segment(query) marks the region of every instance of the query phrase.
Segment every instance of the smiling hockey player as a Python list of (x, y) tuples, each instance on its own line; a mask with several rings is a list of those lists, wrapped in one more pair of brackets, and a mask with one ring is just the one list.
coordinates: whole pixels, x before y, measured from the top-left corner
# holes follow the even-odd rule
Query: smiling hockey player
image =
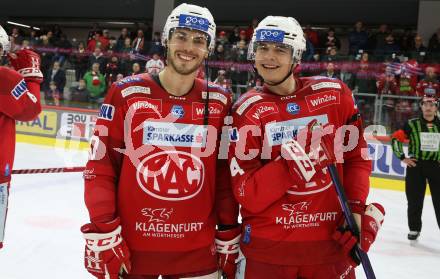
[[(157, 75), (144, 74), (126, 78), (112, 86), (101, 109), (92, 141), (92, 151), (84, 174), (85, 182), (85, 200), (90, 216), (91, 223), (84, 225), (82, 231), (86, 240), (85, 265), (88, 271), (98, 278), (129, 278), (133, 279), (150, 278), (197, 278), (217, 279), (219, 267), (229, 276), (235, 272), (235, 259), (238, 254), (238, 242), (240, 230), (237, 223), (238, 206), (232, 194), (226, 160), (217, 162), (220, 133), (231, 104), (231, 97), (220, 88), (196, 78), (199, 68), (214, 48), (216, 27), (212, 16), (208, 9), (193, 5), (181, 4), (172, 11), (165, 24), (162, 41), (167, 50), (167, 67)], [(216, 224), (220, 227), (216, 233)]]
[[(383, 220), (383, 207), (377, 204), (365, 205), (369, 189), (369, 176), (371, 172), (371, 161), (364, 159), (363, 154), (367, 146), (363, 138), (361, 119), (352, 94), (346, 85), (338, 80), (323, 77), (297, 78), (292, 74), (299, 63), (306, 45), (302, 29), (296, 20), (290, 17), (268, 16), (260, 22), (253, 35), (248, 54), (265, 84), (261, 91), (252, 90), (240, 98), (234, 106), (233, 113), (234, 126), (230, 132), (231, 146), (229, 158), (234, 194), (242, 207), (243, 229), (240, 245), (243, 256), (239, 263), (238, 278), (254, 279), (279, 278), (354, 278), (354, 263), (349, 253), (358, 240), (348, 231), (338, 230), (343, 224), (342, 211), (326, 165), (334, 162), (328, 157), (311, 155), (322, 149), (336, 149), (337, 167), (352, 209), (361, 228), (360, 247), (366, 251), (372, 243)], [(309, 127), (302, 134), (311, 136), (312, 123), (324, 125), (325, 136), (318, 146), (310, 140), (299, 149), (294, 140), (302, 141), (297, 132), (302, 127)], [(343, 125), (350, 125), (350, 137), (359, 135), (343, 155), (333, 141), (345, 143)], [(304, 153), (297, 161), (286, 155), (303, 149)]]

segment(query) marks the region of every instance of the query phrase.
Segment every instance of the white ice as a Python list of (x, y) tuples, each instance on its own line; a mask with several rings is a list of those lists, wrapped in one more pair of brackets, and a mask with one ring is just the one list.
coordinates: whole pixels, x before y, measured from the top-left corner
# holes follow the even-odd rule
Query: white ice
[[(73, 279), (92, 278), (83, 268), (83, 256), (84, 242), (79, 230), (80, 226), (88, 221), (88, 215), (83, 200), (83, 185), (81, 173), (13, 175), (4, 249), (0, 250), (0, 279), (23, 279), (36, 278)], [(406, 238), (407, 231), (406, 204), (405, 193), (385, 190), (372, 189), (369, 200), (382, 203), (386, 209), (386, 218), (377, 240), (369, 254), (377, 279), (440, 279), (440, 231), (436, 223), (431, 198), (426, 196), (423, 217), (423, 231), (416, 246), (411, 246)], [(29, 168), (41, 168), (67, 166), (83, 166), (86, 160), (86, 152), (64, 150), (19, 143), (17, 149), (14, 169)], [(365, 278), (362, 268), (357, 267), (358, 278)]]

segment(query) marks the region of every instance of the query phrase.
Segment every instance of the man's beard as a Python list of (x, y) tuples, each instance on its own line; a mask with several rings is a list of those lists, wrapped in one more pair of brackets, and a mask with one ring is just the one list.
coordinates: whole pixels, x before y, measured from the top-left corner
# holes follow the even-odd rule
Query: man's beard
[(171, 58), (171, 54), (169, 50), (168, 49), (167, 58), (167, 64), (171, 66), (178, 74), (183, 75), (189, 75), (193, 73), (199, 69), (202, 63), (203, 62), (201, 62), (190, 68), (180, 67), (174, 63), (174, 58)]

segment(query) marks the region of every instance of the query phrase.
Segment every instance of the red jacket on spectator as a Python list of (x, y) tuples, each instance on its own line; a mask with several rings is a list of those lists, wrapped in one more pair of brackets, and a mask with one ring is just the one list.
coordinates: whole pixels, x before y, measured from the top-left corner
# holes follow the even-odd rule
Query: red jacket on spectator
[(440, 83), (437, 81), (428, 80), (424, 79), (425, 80), (422, 80), (417, 84), (416, 91), (417, 96), (422, 96), (427, 95), (436, 96), (438, 99), (440, 96)]
[(395, 95), (398, 91), (398, 87), (397, 82), (394, 76), (392, 75), (383, 74), (377, 79), (376, 84), (378, 94), (388, 94)]
[(93, 52), (98, 45), (101, 49), (103, 51), (107, 50), (107, 49), (109, 45), (109, 41), (106, 39), (101, 37), (97, 37), (97, 38), (90, 40), (87, 45), (87, 50)]

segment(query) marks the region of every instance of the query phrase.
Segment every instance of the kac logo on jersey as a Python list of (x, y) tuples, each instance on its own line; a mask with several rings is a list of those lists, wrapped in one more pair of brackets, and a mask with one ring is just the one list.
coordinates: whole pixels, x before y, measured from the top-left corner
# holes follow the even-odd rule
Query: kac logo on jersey
[(286, 111), (293, 115), (298, 114), (300, 110), (300, 106), (296, 103), (288, 103), (286, 107)]
[(102, 104), (99, 112), (98, 117), (100, 119), (109, 120), (109, 121), (113, 120), (114, 113), (115, 109), (114, 106), (107, 104)]
[(173, 201), (186, 200), (196, 196), (202, 190), (205, 176), (205, 167), (202, 161), (197, 157), (190, 153), (179, 151), (162, 151), (146, 157), (138, 166), (136, 177), (139, 185), (144, 192), (151, 196), (161, 200)]
[(171, 110), (172, 115), (177, 118), (183, 118), (185, 113), (184, 108), (180, 105), (173, 105), (173, 106)]
[(209, 27), (210, 23), (207, 19), (200, 17), (189, 15), (181, 14), (179, 17), (179, 27), (183, 27), (190, 28), (203, 31), (207, 31)]
[(12, 89), (11, 94), (12, 94), (14, 98), (18, 100), (21, 96), (27, 92), (28, 92), (28, 89), (25, 81), (23, 80), (22, 80)]
[(261, 30), (257, 30), (256, 35), (256, 41), (262, 41), (275, 42), (282, 43), (284, 38), (285, 32), (281, 30), (263, 29), (259, 29)]

